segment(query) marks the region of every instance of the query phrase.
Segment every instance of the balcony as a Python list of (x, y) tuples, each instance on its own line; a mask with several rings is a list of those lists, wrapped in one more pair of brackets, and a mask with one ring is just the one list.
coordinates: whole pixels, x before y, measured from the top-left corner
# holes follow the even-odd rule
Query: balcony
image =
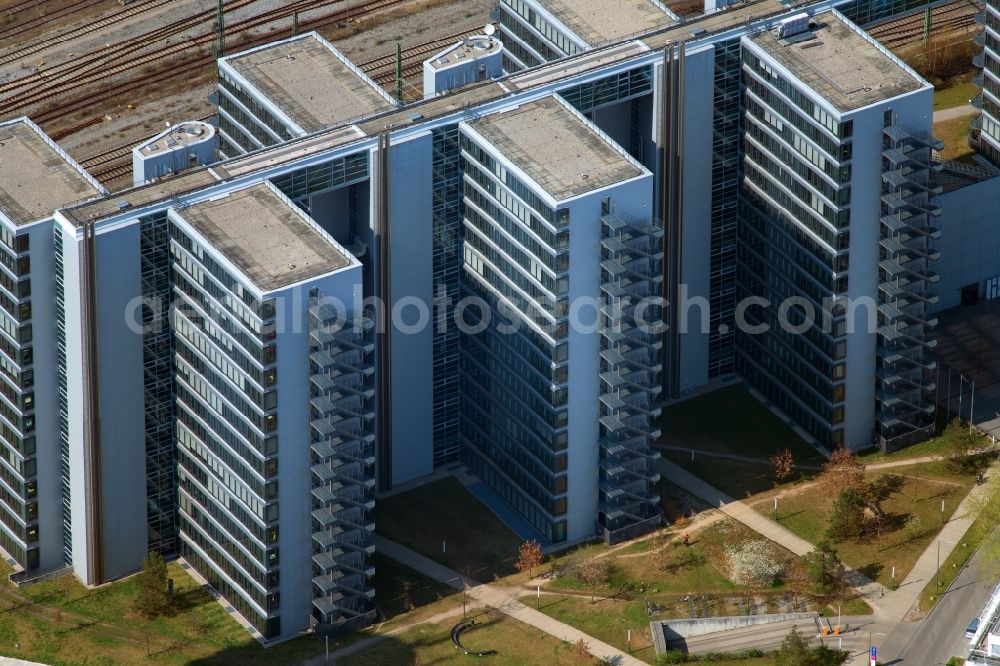
[(941, 255), (931, 244), (940, 237), (940, 230), (930, 226), (930, 220), (941, 213), (936, 197), (940, 190), (929, 185), (926, 174), (940, 167), (933, 159), (931, 149), (937, 149), (938, 141), (890, 123), (883, 129), (884, 161), (887, 166), (882, 175), (882, 201), (885, 213), (881, 218), (879, 304), (881, 324), (878, 329), (877, 365), (878, 401), (877, 425), (878, 439), (883, 448), (891, 441), (898, 443), (919, 438), (934, 410), (932, 395), (935, 386), (929, 370), (936, 367), (930, 355), (936, 343), (930, 332), (938, 320), (927, 313), (927, 306), (938, 301), (928, 288), (940, 278), (931, 268)]
[(310, 408), (311, 494), (313, 500), (311, 539), (316, 550), (313, 557), (313, 603), (323, 623), (355, 624), (368, 617), (374, 609), (371, 558), (375, 549), (370, 545), (370, 533), (375, 529), (371, 518), (374, 507), (374, 392), (372, 384), (374, 369), (373, 321), (369, 318), (341, 321), (335, 309), (317, 303), (315, 298), (310, 307)]
[(641, 321), (636, 310), (645, 300), (661, 294), (663, 277), (662, 230), (657, 224), (631, 219), (612, 210), (610, 200), (605, 200), (602, 221), (602, 246), (605, 259), (601, 263), (601, 289), (606, 301), (601, 310), (605, 324), (601, 333), (600, 416), (600, 492), (603, 499), (600, 522), (604, 534), (613, 534), (655, 513), (658, 499), (653, 489), (660, 476), (651, 469), (658, 453), (650, 448), (650, 441), (660, 435), (653, 425), (659, 411), (661, 335), (636, 325)]

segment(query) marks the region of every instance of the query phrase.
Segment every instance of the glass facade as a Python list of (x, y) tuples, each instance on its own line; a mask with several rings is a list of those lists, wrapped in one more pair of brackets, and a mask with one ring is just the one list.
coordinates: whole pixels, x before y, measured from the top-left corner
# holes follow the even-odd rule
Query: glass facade
[(140, 219), (140, 253), (143, 297), (148, 304), (143, 310), (143, 378), (145, 401), (145, 429), (148, 541), (149, 550), (169, 554), (177, 551), (177, 463), (174, 439), (175, 416), (174, 401), (173, 338), (166, 311), (171, 299), (170, 259), (168, 237), (168, 220), (165, 212)]
[(459, 426), (459, 352), (458, 329), (454, 324), (454, 304), (460, 299), (459, 282), (462, 264), (463, 221), (463, 174), (458, 125), (450, 125), (433, 131), (433, 244), (434, 322), (445, 322), (443, 327), (435, 326), (433, 348), (433, 390), (434, 394), (433, 445), (433, 462), (436, 467), (459, 459), (460, 450)]
[[(736, 279), (738, 300), (763, 296), (771, 306), (752, 305), (744, 311), (746, 324), (768, 327), (765, 333), (737, 332), (737, 370), (820, 443), (831, 448), (843, 442), (846, 352), (845, 311), (830, 305), (846, 295), (849, 254), (851, 122), (839, 123), (753, 52), (745, 47), (742, 55), (743, 97), (742, 186), (738, 232)], [(792, 327), (782, 325), (779, 304), (792, 303), (785, 319)], [(829, 315), (806, 321), (806, 312)]]
[(741, 108), (741, 41), (737, 38), (717, 44), (714, 65), (714, 108), (712, 142), (712, 171), (710, 289), (709, 378), (733, 372), (735, 355), (733, 314), (736, 304), (736, 286), (735, 282), (739, 184), (741, 177), (740, 146)]
[(175, 305), (173, 332), (178, 490), (178, 521), (181, 552), (266, 639), (276, 636), (280, 628), (281, 597), (279, 563), (278, 488), (277, 387), (274, 304), (259, 301), (176, 224), (169, 225), (173, 293)]
[(25, 569), (30, 571), (38, 568), (40, 560), (39, 548), (38, 497), (35, 421), (30, 249), (28, 235), (0, 225), (0, 546)]
[[(568, 282), (568, 211), (548, 208), (528, 187), (463, 134), (461, 141), (464, 176), (464, 267), (461, 294), (480, 297), (492, 309), (491, 320), (512, 316), (522, 320), (514, 332), (502, 332), (495, 326), (487, 326), (478, 334), (460, 335), (461, 399), (461, 435), (465, 462), (550, 542), (566, 540), (567, 445), (568, 351), (565, 317)], [(466, 324), (481, 329), (486, 315), (471, 308), (463, 313)]]

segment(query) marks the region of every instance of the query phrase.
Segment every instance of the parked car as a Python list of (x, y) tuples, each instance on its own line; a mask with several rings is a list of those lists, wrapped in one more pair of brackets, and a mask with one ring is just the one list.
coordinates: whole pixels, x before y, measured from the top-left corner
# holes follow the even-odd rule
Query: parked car
[(980, 617), (975, 617), (969, 624), (965, 632), (966, 639), (972, 639), (977, 631), (979, 627), (980, 623)]

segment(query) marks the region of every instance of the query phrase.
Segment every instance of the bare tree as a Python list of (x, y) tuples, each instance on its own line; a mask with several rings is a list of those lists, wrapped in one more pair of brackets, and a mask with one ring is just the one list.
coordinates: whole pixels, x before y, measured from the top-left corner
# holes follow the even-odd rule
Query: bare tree
[(584, 661), (592, 659), (592, 655), (589, 644), (581, 637), (574, 645), (574, 650), (577, 658)]
[(774, 477), (776, 483), (780, 483), (791, 474), (794, 468), (794, 461), (792, 453), (787, 446), (784, 450), (771, 456), (770, 460), (774, 467)]
[(865, 490), (865, 473), (866, 467), (864, 463), (860, 462), (852, 452), (841, 445), (833, 451), (828, 461), (823, 465), (824, 473), (821, 480), (830, 497), (837, 497), (842, 490), (851, 489), (859, 493)]
[(537, 541), (530, 540), (521, 544), (519, 551), (519, 557), (514, 566), (518, 571), (523, 572), (527, 571), (530, 579), (533, 569), (541, 566), (543, 557), (541, 547)]
[(652, 550), (650, 554), (650, 561), (656, 570), (661, 572), (665, 572), (669, 570), (671, 565), (671, 559), (670, 554), (667, 548), (668, 544), (667, 539), (658, 539), (652, 543)]
[(594, 603), (596, 598), (596, 588), (608, 579), (608, 568), (606, 563), (594, 559), (590, 559), (579, 566), (575, 576), (590, 589), (592, 597), (592, 603)]

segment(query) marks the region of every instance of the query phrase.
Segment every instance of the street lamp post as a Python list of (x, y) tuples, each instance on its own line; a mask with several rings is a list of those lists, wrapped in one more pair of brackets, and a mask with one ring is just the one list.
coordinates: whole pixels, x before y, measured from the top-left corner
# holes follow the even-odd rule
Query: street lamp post
[(937, 546), (937, 561), (936, 584), (936, 594), (940, 596), (940, 548), (941, 542), (949, 543), (951, 545), (957, 545), (956, 543), (945, 539), (938, 539)]
[(974, 414), (974, 401), (975, 381), (971, 380), (970, 407), (969, 430), (970, 436), (973, 432), (974, 424), (973, 420)]
[(877, 632), (869, 631), (869, 637), (868, 654), (871, 655), (872, 641), (872, 636), (874, 635), (887, 636), (887, 634), (881, 632)]

